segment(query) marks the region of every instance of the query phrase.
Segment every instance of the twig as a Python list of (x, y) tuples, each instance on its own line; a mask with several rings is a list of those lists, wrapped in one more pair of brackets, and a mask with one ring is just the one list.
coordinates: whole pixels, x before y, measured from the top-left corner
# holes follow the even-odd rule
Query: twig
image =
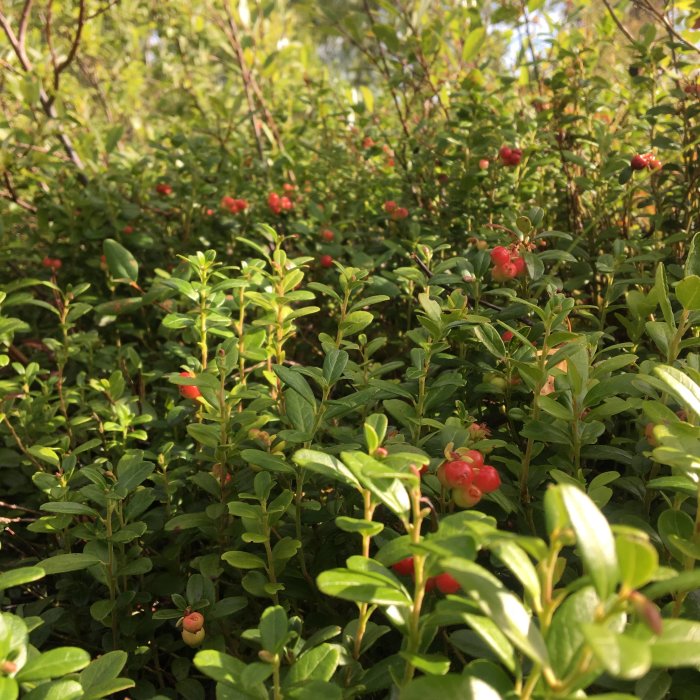
[(20, 198), (15, 189), (8, 171), (4, 171), (3, 176), (7, 189), (7, 195), (3, 194), (2, 196), (9, 199), (14, 202), (19, 206), (27, 211), (34, 213), (38, 210), (36, 207), (30, 203)]
[(631, 34), (618, 18), (615, 13), (614, 10), (609, 3), (608, 0), (602, 0), (610, 15), (613, 20), (620, 30), (632, 44), (636, 44), (637, 42)]
[(245, 58), (239, 38), (238, 31), (228, 0), (225, 1), (224, 6), (227, 17), (227, 23), (223, 27), (225, 33), (233, 50), (241, 75), (252, 128), (261, 162), (265, 163), (263, 143), (261, 133), (261, 128), (256, 115), (257, 111), (254, 98), (250, 71), (245, 61)]

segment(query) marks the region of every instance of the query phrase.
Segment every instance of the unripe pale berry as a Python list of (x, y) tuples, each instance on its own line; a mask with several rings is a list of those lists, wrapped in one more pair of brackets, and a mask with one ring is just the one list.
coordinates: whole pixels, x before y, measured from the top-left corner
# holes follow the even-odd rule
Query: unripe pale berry
[(196, 647), (202, 644), (205, 637), (205, 631), (203, 628), (198, 631), (194, 633), (188, 631), (183, 629), (182, 634), (182, 638), (185, 643), (186, 644), (191, 647)]

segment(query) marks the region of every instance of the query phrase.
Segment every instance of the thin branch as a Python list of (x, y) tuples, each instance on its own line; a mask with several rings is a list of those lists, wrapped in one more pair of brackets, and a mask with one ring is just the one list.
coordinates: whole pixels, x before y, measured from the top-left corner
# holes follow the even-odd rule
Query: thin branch
[[(77, 21), (78, 24), (75, 36), (68, 54), (66, 58), (57, 68), (56, 73), (59, 74), (65, 70), (70, 64), (76, 55), (81, 38), (83, 29), (85, 23), (86, 7), (85, 0), (80, 0), (79, 13)], [(57, 84), (58, 75), (55, 76), (55, 83)]]
[(648, 2), (643, 2), (639, 0), (635, 0), (636, 5), (650, 14), (663, 24), (668, 33), (688, 48), (700, 54), (700, 47), (697, 46), (689, 42), (677, 32), (664, 13), (660, 12)]
[(23, 52), (25, 51), (26, 35), (27, 30), (30, 17), (33, 0), (25, 0), (25, 2), (20, 19), (18, 34), (18, 42)]
[(3, 176), (7, 189), (7, 195), (2, 195), (14, 202), (19, 206), (27, 211), (35, 213), (38, 209), (33, 205), (20, 198), (15, 189), (8, 171), (4, 171)]
[(613, 9), (607, 0), (602, 0), (610, 15), (613, 20), (620, 30), (632, 44), (636, 44), (637, 42), (633, 37), (629, 31), (622, 23), (618, 18)]
[(225, 1), (224, 6), (227, 17), (227, 25), (222, 26), (232, 48), (241, 73), (245, 95), (248, 106), (249, 116), (260, 159), (263, 164), (265, 163), (264, 152), (260, 125), (256, 116), (256, 109), (251, 80), (251, 76), (250, 71), (245, 61), (245, 58), (239, 38), (238, 31), (228, 0)]

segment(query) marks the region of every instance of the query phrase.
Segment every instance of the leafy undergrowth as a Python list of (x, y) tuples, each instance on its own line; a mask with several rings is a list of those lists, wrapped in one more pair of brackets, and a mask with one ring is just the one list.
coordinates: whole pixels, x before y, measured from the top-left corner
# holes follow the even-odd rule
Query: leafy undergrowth
[[(226, 11), (196, 1), (166, 17), (171, 31), (154, 38), (139, 3), (110, 6), (78, 22), (103, 28), (74, 43), (92, 62), (64, 65), (49, 42), (54, 19), (15, 2), (10, 49), (30, 40), (44, 73), (10, 55), (5, 183), (1, 255), (7, 271), (0, 289), (0, 594), (0, 699), (192, 698), (336, 700), (358, 698), (689, 700), (700, 693), (700, 489), (700, 418), (698, 180), (699, 104), (688, 37), (656, 16), (623, 51), (610, 13), (557, 29), (546, 57), (523, 42), (518, 82), (502, 70), (504, 25), (530, 30), (533, 16), (504, 4), (485, 19), (466, 2), (406, 12), (400, 3), (328, 4), (315, 26), (328, 42), (343, 41), (346, 76), (309, 54), (308, 15), (316, 4)], [(87, 92), (116, 59), (110, 50), (127, 26), (152, 54), (141, 62), (144, 83), (114, 84), (113, 93)], [(217, 97), (234, 56), (241, 74), (236, 100)], [(96, 105), (140, 114), (115, 126), (116, 114), (96, 117)], [(277, 18), (284, 16), (296, 41), (281, 46)], [(374, 92), (361, 82), (366, 69), (383, 81)], [(592, 31), (601, 43), (601, 58), (586, 48)], [(170, 91), (170, 78), (183, 88), (187, 106)], [(19, 31), (20, 6), (28, 9), (29, 30)]]

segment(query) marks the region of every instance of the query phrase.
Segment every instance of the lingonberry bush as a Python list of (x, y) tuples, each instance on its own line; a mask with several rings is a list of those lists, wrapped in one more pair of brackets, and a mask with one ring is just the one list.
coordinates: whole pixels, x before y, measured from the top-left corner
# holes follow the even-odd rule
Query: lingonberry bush
[(111, 2), (11, 0), (0, 5), (0, 604), (0, 699), (334, 699), (375, 698), (694, 700), (700, 695), (700, 316), (699, 3), (687, 2), (440, 1)]

